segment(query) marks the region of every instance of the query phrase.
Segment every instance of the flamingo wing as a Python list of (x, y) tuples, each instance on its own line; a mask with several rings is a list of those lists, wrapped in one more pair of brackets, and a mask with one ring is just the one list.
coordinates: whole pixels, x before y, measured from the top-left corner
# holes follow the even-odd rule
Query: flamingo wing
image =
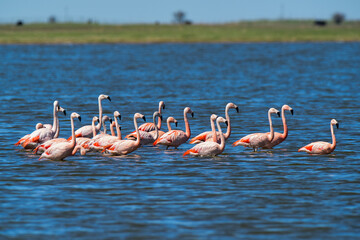
[(206, 131), (208, 132), (204, 132), (192, 138), (189, 143), (192, 144), (197, 143), (204, 142), (208, 139), (208, 135), (211, 134), (212, 137), (212, 132), (210, 131)]

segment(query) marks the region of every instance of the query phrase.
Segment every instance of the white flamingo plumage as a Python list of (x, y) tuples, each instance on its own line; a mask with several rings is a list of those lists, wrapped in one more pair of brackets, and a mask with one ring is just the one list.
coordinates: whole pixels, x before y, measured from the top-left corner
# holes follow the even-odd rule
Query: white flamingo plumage
[[(150, 123), (145, 123), (141, 125), (140, 125), (139, 129), (140, 131), (144, 131), (148, 132), (155, 131), (155, 126), (153, 122), (148, 122)], [(162, 114), (162, 109), (165, 109), (165, 103), (162, 101), (159, 102), (158, 112), (161, 114)], [(124, 137), (130, 139), (134, 139), (135, 130), (131, 133)], [(161, 129), (161, 125), (162, 121), (161, 120), (159, 116), (157, 127), (159, 131)]]
[(68, 141), (55, 144), (54, 144), (43, 153), (42, 154), (39, 159), (45, 158), (53, 160), (62, 160), (69, 156), (74, 155), (76, 151), (79, 148), (75, 148), (76, 144), (76, 141), (74, 129), (74, 118), (78, 118), (80, 122), (81, 120), (81, 116), (75, 112), (73, 112), (70, 117), (71, 123), (72, 135), (72, 139), (69, 143)]
[[(130, 140), (117, 140), (116, 142), (111, 145), (104, 147), (104, 151), (106, 151), (111, 154), (116, 155), (125, 155), (130, 153), (134, 151), (140, 147), (140, 138), (137, 138), (136, 141)], [(137, 133), (139, 136), (139, 131), (137, 121), (138, 118), (143, 118), (145, 122), (146, 120), (145, 116), (139, 113), (135, 113), (134, 116), (134, 126)]]
[(140, 144), (143, 145), (152, 144), (158, 139), (159, 135), (159, 134), (156, 122), (156, 117), (158, 117), (161, 122), (162, 118), (161, 114), (157, 111), (153, 113), (153, 121), (155, 128), (155, 130), (148, 132), (139, 130), (139, 134), (138, 136), (136, 132), (128, 135), (127, 136), (128, 139), (132, 139), (133, 140), (137, 139), (140, 134)]
[[(188, 155), (188, 154), (196, 156), (215, 156), (220, 154), (224, 151), (225, 147), (225, 138), (220, 126), (220, 122), (225, 122), (227, 125), (227, 121), (225, 118), (221, 117), (217, 117), (216, 122), (219, 133), (220, 139), (220, 144), (215, 141), (208, 141), (200, 143), (196, 145), (192, 148), (186, 151), (183, 155), (184, 156)], [(213, 136), (217, 135), (215, 134), (215, 128), (213, 128)]]
[(15, 145), (19, 145), (20, 144), (26, 149), (34, 149), (37, 145), (42, 143), (55, 137), (58, 132), (59, 132), (58, 127), (59, 129), (58, 112), (60, 111), (66, 114), (66, 110), (61, 107), (60, 106), (58, 101), (56, 99), (53, 104), (54, 108), (53, 109), (53, 125), (51, 129), (45, 128), (45, 127), (38, 129), (34, 131), (30, 134), (26, 135), (18, 141)]
[(298, 150), (300, 152), (306, 152), (310, 154), (328, 154), (334, 151), (336, 147), (336, 139), (335, 137), (333, 125), (336, 125), (337, 128), (339, 128), (339, 123), (334, 119), (333, 118), (330, 122), (330, 126), (332, 139), (332, 143), (324, 142), (323, 141), (313, 142), (303, 147)]
[[(172, 130), (171, 125), (171, 123), (175, 123), (176, 128), (178, 124), (178, 122), (174, 117), (170, 116), (167, 118), (167, 123), (168, 131), (171, 131)], [(165, 134), (165, 132), (160, 130), (158, 131), (159, 133), (159, 137), (160, 137)]]
[(191, 114), (193, 118), (194, 114), (193, 111), (189, 108), (191, 107), (186, 107), (184, 110), (184, 119), (186, 130), (186, 132), (185, 132), (181, 130), (172, 130), (166, 133), (155, 141), (153, 144), (154, 146), (158, 144), (167, 146), (167, 150), (170, 147), (174, 147), (176, 148), (187, 141), (190, 137), (191, 135), (190, 126), (188, 121), (187, 114)]
[[(96, 126), (96, 132), (97, 134), (100, 130), (102, 125), (103, 117), (102, 100), (107, 99), (111, 102), (111, 98), (107, 95), (101, 94), (98, 98), (99, 116), (99, 122)], [(75, 131), (75, 136), (78, 137), (86, 137), (91, 138), (93, 134), (92, 125), (86, 125), (80, 128)], [(71, 140), (71, 137), (69, 137), (68, 140)]]
[[(231, 102), (227, 104), (225, 108), (225, 116), (228, 124), (226, 133), (224, 133), (225, 141), (230, 137), (231, 133), (231, 125), (229, 113), (229, 109), (232, 108), (236, 109), (237, 112), (239, 112), (239, 110), (238, 106)], [(212, 131), (206, 131), (196, 136), (190, 140), (190, 144), (195, 144), (206, 141), (213, 141)], [(216, 132), (217, 137), (217, 141), (219, 144), (220, 140), (219, 132)]]
[(104, 135), (95, 139), (92, 140), (89, 147), (92, 149), (97, 150), (103, 150), (104, 147), (114, 143), (114, 142), (118, 140), (122, 140), (121, 132), (120, 129), (118, 121), (118, 119), (121, 120), (121, 114), (117, 111), (114, 112), (114, 117), (117, 134), (117, 136)]
[(273, 140), (274, 136), (274, 132), (272, 124), (271, 115), (271, 114), (276, 113), (280, 118), (280, 113), (277, 109), (273, 108), (270, 108), (268, 112), (268, 116), (270, 128), (270, 133), (256, 133), (250, 134), (233, 143), (233, 146), (237, 146), (240, 145), (246, 147), (250, 147), (254, 149), (254, 151), (256, 151), (264, 146), (268, 144)]
[(281, 114), (283, 125), (284, 133), (274, 132), (274, 137), (272, 141), (264, 146), (262, 147), (265, 149), (270, 149), (277, 145), (281, 143), (287, 138), (288, 134), (288, 129), (285, 117), (285, 110), (290, 111), (291, 115), (293, 115), (293, 110), (290, 106), (286, 105), (283, 105), (282, 107)]

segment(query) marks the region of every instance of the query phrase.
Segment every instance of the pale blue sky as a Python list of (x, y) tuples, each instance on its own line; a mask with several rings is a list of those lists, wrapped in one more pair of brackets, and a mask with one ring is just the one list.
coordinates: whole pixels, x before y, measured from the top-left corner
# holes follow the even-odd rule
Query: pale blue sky
[(356, 20), (360, 20), (360, 0), (126, 0), (18, 0), (0, 0), (0, 22), (13, 22), (19, 19), (29, 22), (42, 22), (47, 21), (50, 15), (54, 15), (58, 21), (86, 21), (90, 18), (101, 23), (152, 23), (156, 21), (163, 23), (170, 23), (173, 19), (173, 13), (178, 10), (182, 10), (186, 13), (186, 17), (196, 23), (212, 23), (233, 22), (241, 20), (274, 19), (284, 18), (289, 19), (330, 19), (333, 13), (338, 12), (344, 13), (347, 19)]

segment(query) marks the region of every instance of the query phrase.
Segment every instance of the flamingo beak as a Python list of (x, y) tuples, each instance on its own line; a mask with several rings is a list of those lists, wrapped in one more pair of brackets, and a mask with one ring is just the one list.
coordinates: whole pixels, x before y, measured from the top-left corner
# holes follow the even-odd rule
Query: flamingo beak
[(78, 117), (78, 118), (81, 123), (81, 116)]
[(339, 127), (339, 123), (336, 123), (337, 130)]
[(295, 114), (294, 113), (293, 109), (290, 110), (291, 115)]
[(109, 120), (112, 125), (113, 120), (111, 118), (110, 117)]
[(192, 111), (191, 116), (194, 117), (194, 113)]
[(177, 127), (178, 126), (178, 122), (175, 122), (175, 126)]
[(165, 109), (165, 102), (163, 105), (163, 109)]
[(118, 116), (119, 120), (121, 120), (121, 115)]
[(119, 130), (121, 131), (121, 126), (119, 126)]
[(111, 99), (109, 95), (107, 98), (111, 103)]
[(228, 121), (226, 119), (225, 123), (227, 127), (228, 125)]
[(98, 124), (100, 122), (98, 118), (97, 120)]
[(66, 109), (64, 109), (63, 112), (66, 117)]
[(144, 116), (142, 118), (146, 123), (146, 117)]
[(161, 114), (160, 116), (161, 122), (163, 119), (162, 115)]
[(277, 112), (278, 117), (280, 117), (280, 112)]
[(239, 108), (238, 107), (234, 108), (236, 109), (237, 113), (239, 113)]

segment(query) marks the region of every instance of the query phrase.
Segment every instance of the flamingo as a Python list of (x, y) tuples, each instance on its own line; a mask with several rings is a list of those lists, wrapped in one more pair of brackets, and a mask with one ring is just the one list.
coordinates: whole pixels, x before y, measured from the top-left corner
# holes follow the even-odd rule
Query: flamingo
[(75, 112), (73, 112), (70, 117), (71, 123), (72, 136), (72, 140), (69, 142), (68, 141), (55, 144), (54, 144), (43, 153), (42, 154), (39, 159), (45, 158), (53, 160), (62, 160), (67, 157), (75, 154), (77, 150), (79, 147), (75, 148), (76, 144), (76, 139), (74, 129), (74, 118), (78, 118), (80, 122), (81, 120), (81, 116)]
[(20, 144), (26, 149), (33, 149), (40, 143), (42, 143), (53, 138), (56, 136), (58, 129), (59, 125), (58, 116), (58, 112), (60, 111), (66, 114), (66, 110), (63, 108), (59, 106), (59, 103), (56, 99), (53, 104), (54, 108), (53, 109), (53, 125), (51, 129), (45, 128), (47, 127), (40, 128), (34, 131), (30, 134), (26, 135), (19, 140), (15, 145), (19, 145)]
[[(157, 111), (153, 113), (153, 121), (155, 128), (155, 130), (150, 132), (139, 130), (140, 137), (140, 141), (141, 145), (153, 144), (158, 138), (159, 137), (158, 128), (156, 122), (156, 118), (157, 116), (160, 120), (161, 122), (162, 118), (161, 114)], [(139, 135), (138, 136), (136, 132), (128, 135), (127, 134), (127, 138), (133, 140), (137, 139)]]
[(254, 151), (257, 151), (259, 147), (260, 148), (264, 147), (272, 141), (274, 137), (274, 132), (272, 124), (271, 115), (272, 113), (276, 113), (280, 118), (280, 113), (277, 109), (273, 108), (270, 108), (268, 112), (268, 116), (270, 128), (270, 133), (256, 133), (250, 134), (233, 143), (233, 146), (236, 146), (241, 145), (245, 147), (250, 147), (254, 149)]
[[(111, 98), (107, 95), (102, 94), (98, 97), (99, 115), (99, 122), (96, 126), (96, 132), (97, 134), (100, 130), (102, 124), (103, 118), (102, 114), (103, 114), (102, 106), (101, 101), (105, 99), (107, 99), (111, 102)], [(92, 125), (86, 125), (76, 130), (75, 135), (77, 137), (86, 137), (91, 138), (93, 134), (92, 127)], [(71, 140), (71, 137), (69, 137), (68, 140)]]
[[(130, 153), (136, 150), (140, 145), (140, 138), (137, 138), (136, 141), (130, 140), (118, 140), (114, 143), (105, 147), (104, 148), (103, 152), (106, 151), (114, 155), (125, 155)], [(134, 125), (137, 135), (139, 135), (139, 131), (137, 121), (138, 117), (144, 119), (145, 122), (146, 120), (145, 116), (139, 113), (135, 113), (134, 116)]]
[[(140, 131), (144, 131), (148, 132), (155, 131), (155, 127), (154, 123), (150, 122), (152, 123), (145, 123), (141, 125), (140, 125), (139, 129)], [(160, 114), (161, 116), (162, 112), (162, 109), (165, 109), (165, 103), (162, 101), (160, 101), (159, 104), (158, 111)], [(130, 139), (134, 139), (135, 130), (131, 133), (124, 137)], [(161, 128), (161, 120), (159, 116), (158, 123), (158, 125), (157, 126), (159, 131)]]
[(222, 117), (218, 117), (215, 115), (217, 126), (219, 132), (220, 140), (220, 145), (216, 140), (216, 134), (215, 127), (211, 128), (213, 129), (213, 137), (215, 141), (208, 141), (200, 143), (196, 145), (192, 148), (186, 151), (183, 155), (184, 156), (189, 155), (187, 154), (198, 156), (215, 156), (222, 153), (224, 151), (225, 147), (225, 138), (220, 126), (220, 122), (224, 122), (228, 124), (226, 119)]
[[(224, 133), (225, 141), (230, 137), (231, 133), (231, 126), (229, 114), (229, 109), (232, 108), (236, 109), (237, 112), (239, 112), (239, 110), (238, 106), (231, 102), (227, 104), (225, 110), (225, 116), (228, 123), (227, 130), (225, 134)], [(190, 140), (190, 144), (195, 144), (206, 141), (213, 141), (212, 132), (213, 131), (208, 131), (200, 134)], [(216, 134), (217, 136), (217, 142), (220, 143), (220, 139), (218, 131)]]
[(330, 126), (332, 139), (332, 143), (331, 144), (327, 142), (317, 141), (319, 142), (313, 142), (303, 147), (298, 150), (300, 152), (306, 152), (310, 154), (328, 154), (334, 151), (336, 147), (336, 140), (334, 132), (333, 125), (336, 125), (337, 128), (339, 128), (339, 123), (334, 119), (333, 118), (330, 122)]
[(191, 107), (186, 107), (184, 110), (184, 119), (186, 128), (186, 132), (185, 132), (181, 130), (172, 130), (166, 133), (155, 141), (153, 144), (154, 146), (158, 144), (167, 146), (166, 150), (167, 149), (171, 146), (176, 148), (180, 145), (184, 143), (189, 139), (191, 135), (190, 126), (187, 118), (187, 114), (191, 114), (193, 118), (194, 114), (193, 111), (189, 108)]
[[(67, 139), (63, 138), (55, 138), (50, 140), (49, 140), (40, 145), (39, 145), (34, 149), (33, 153), (36, 154), (38, 153), (36, 152), (43, 152), (54, 144), (62, 142), (68, 141)], [(82, 146), (88, 143), (91, 139), (89, 138), (80, 137), (76, 139), (76, 144)], [(97, 116), (94, 116), (92, 121), (93, 133), (94, 134), (96, 134), (95, 129), (95, 122), (97, 122), (99, 121)]]
[(119, 112), (117, 111), (114, 112), (114, 117), (117, 134), (117, 136), (104, 135), (104, 136), (97, 138), (92, 140), (90, 144), (90, 148), (97, 150), (102, 150), (104, 147), (114, 143), (114, 142), (118, 140), (122, 140), (122, 138), (120, 128), (118, 122), (118, 117), (120, 121), (121, 120), (121, 116)]
[(282, 134), (278, 132), (274, 132), (274, 137), (272, 141), (264, 146), (263, 148), (268, 149), (270, 149), (277, 145), (281, 143), (287, 138), (288, 134), (288, 129), (285, 117), (285, 110), (291, 111), (290, 112), (292, 116), (293, 114), (293, 110), (290, 106), (286, 105), (283, 105), (282, 107), (281, 114), (283, 125), (284, 131)]
[[(96, 140), (105, 136), (110, 136), (110, 135), (106, 133), (106, 129), (105, 122), (108, 121), (110, 122), (110, 128), (111, 130), (111, 126), (113, 122), (111, 118), (106, 115), (104, 115), (102, 119), (103, 119), (102, 121), (103, 123), (104, 131), (97, 132), (95, 126), (95, 135), (93, 134), (92, 140)], [(110, 132), (113, 133), (113, 131)]]
[[(172, 130), (171, 126), (171, 122), (175, 123), (176, 128), (178, 124), (178, 121), (173, 117), (171, 116), (167, 118), (167, 123), (168, 131), (171, 131)], [(160, 130), (158, 131), (159, 133), (159, 137), (160, 137), (165, 134), (165, 132)]]

